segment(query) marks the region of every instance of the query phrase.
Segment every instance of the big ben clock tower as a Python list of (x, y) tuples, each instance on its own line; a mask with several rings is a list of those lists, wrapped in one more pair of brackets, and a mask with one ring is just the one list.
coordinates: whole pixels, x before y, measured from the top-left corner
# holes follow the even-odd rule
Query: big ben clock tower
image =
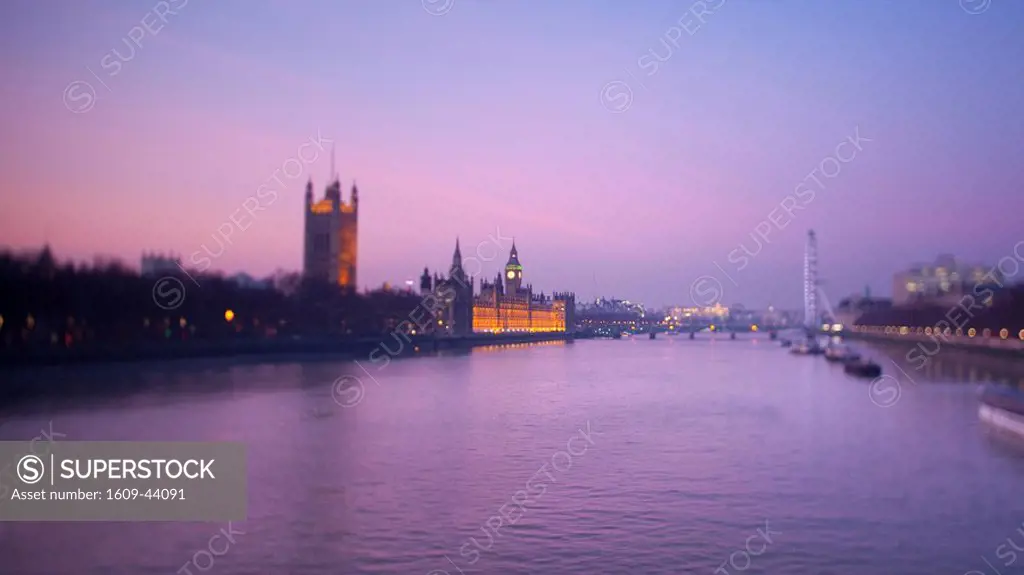
[(519, 261), (518, 257), (518, 253), (513, 239), (513, 244), (511, 250), (509, 259), (505, 267), (505, 293), (512, 295), (518, 293), (522, 282), (522, 266)]

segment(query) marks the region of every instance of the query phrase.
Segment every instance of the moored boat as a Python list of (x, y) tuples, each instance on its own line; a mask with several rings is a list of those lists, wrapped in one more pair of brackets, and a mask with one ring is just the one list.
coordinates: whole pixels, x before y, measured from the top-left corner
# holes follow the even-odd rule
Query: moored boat
[(819, 344), (811, 339), (805, 342), (797, 343), (792, 344), (790, 352), (797, 355), (819, 355), (823, 353), (823, 350)]
[(861, 377), (871, 378), (875, 378), (880, 376), (882, 372), (880, 365), (870, 361), (858, 359), (844, 362), (844, 371), (849, 374)]
[(1024, 392), (1016, 388), (999, 385), (990, 385), (983, 388), (979, 398), (979, 418), (997, 429), (1010, 432), (1020, 437), (1024, 437)]
[(847, 346), (840, 344), (831, 344), (825, 348), (824, 355), (826, 360), (833, 362), (843, 362), (854, 361), (860, 359), (860, 355)]
[(983, 421), (998, 429), (1014, 433), (1018, 436), (1024, 437), (1024, 416), (1017, 413), (998, 408), (982, 402), (979, 406), (979, 418)]
[(1008, 386), (1000, 386), (990, 385), (983, 388), (979, 398), (981, 403), (990, 407), (1011, 413), (1024, 418), (1024, 392)]

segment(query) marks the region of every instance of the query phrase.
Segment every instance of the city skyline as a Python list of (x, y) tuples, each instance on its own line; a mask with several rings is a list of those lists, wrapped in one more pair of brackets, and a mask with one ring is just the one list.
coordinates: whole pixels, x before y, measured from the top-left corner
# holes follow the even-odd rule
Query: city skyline
[[(852, 3), (822, 7), (801, 2), (708, 1), (695, 13), (690, 2), (650, 2), (638, 7), (577, 2), (488, 4), (444, 3), (401, 5), (310, 3), (301, 12), (273, 4), (177, 2), (112, 6), (87, 1), (50, 15), (29, 2), (11, 2), (4, 28), (4, 61), (12, 81), (2, 143), (10, 192), (0, 200), (5, 222), (0, 243), (18, 249), (50, 244), (59, 258), (88, 259), (100, 253), (135, 263), (144, 251), (165, 250), (189, 257), (228, 224), (232, 240), (210, 269), (264, 276), (279, 268), (302, 269), (304, 190), (310, 178), (318, 194), (328, 183), (333, 146), (343, 190), (358, 182), (360, 193), (359, 288), (415, 279), (424, 264), (441, 270), (457, 236), (466, 250), (497, 236), (506, 255), (514, 235), (535, 284), (574, 290), (583, 301), (610, 295), (658, 306), (689, 303), (692, 282), (710, 274), (723, 285), (722, 303), (799, 308), (805, 232), (817, 230), (820, 276), (833, 302), (870, 284), (873, 293), (891, 296), (892, 274), (942, 253), (992, 266), (1019, 242), (1014, 219), (1024, 205), (1011, 156), (1024, 142), (1016, 105), (1024, 93), (1012, 60), (1024, 41), (1011, 35), (1024, 5), (997, 1), (972, 14), (960, 2)], [(480, 276), (490, 279), (505, 265), (501, 255), (483, 264)], [(806, 178), (816, 169), (821, 186)]]

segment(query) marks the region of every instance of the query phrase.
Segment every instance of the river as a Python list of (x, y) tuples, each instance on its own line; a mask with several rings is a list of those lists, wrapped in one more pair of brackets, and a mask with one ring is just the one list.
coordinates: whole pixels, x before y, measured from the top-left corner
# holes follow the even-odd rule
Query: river
[(270, 574), (295, 575), (493, 573), (665, 574), (688, 573), (928, 574), (1015, 573), (1024, 565), (1024, 552), (1008, 567), (1010, 541), (1024, 550), (1024, 449), (1016, 442), (989, 432), (977, 416), (977, 384), (989, 380), (1021, 381), (1020, 362), (938, 355), (939, 366), (914, 372), (890, 349), (865, 347), (901, 385), (898, 393), (876, 389), (818, 357), (794, 357), (764, 335), (748, 334), (733, 342), (724, 337), (597, 340), (490, 348), (397, 360), (385, 366), (324, 359), (271, 363), (218, 360), (44, 369), (11, 376), (64, 380), (67, 391), (7, 409), (0, 430), (3, 440), (28, 440), (47, 430), (54, 440), (245, 441), (249, 450), (248, 520), (235, 523), (0, 523), (0, 572), (23, 575)]

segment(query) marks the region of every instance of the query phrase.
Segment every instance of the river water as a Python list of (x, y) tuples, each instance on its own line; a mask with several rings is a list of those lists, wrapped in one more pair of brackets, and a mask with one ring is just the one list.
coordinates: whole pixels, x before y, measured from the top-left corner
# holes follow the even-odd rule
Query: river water
[(994, 364), (939, 354), (937, 367), (912, 372), (896, 352), (868, 347), (901, 388), (876, 390), (819, 357), (794, 357), (766, 337), (748, 335), (734, 341), (719, 337), (601, 340), (516, 346), (393, 361), (384, 367), (329, 359), (273, 363), (214, 361), (36, 370), (32, 377), (67, 381), (66, 393), (17, 406), (0, 428), (4, 440), (29, 440), (44, 430), (56, 440), (197, 440), (246, 442), (249, 450), (248, 520), (235, 523), (0, 523), (0, 572), (15, 574), (342, 574), (571, 573), (588, 574), (765, 573), (854, 574), (1019, 573), (1024, 563), (1024, 531), (1024, 451), (1016, 441), (991, 433), (978, 418), (977, 382), (1024, 378), (1017, 361)]

